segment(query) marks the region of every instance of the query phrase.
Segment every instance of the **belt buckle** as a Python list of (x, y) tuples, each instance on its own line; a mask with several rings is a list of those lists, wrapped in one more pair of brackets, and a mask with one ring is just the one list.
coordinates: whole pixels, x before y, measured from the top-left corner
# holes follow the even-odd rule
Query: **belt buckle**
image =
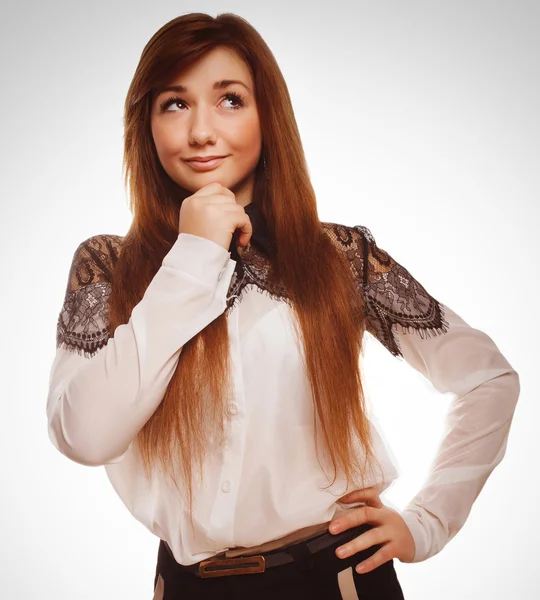
[(261, 555), (233, 558), (225, 559), (211, 559), (203, 561), (199, 564), (198, 574), (202, 578), (218, 577), (234, 575), (240, 575), (254, 573), (261, 573), (265, 571), (265, 558)]

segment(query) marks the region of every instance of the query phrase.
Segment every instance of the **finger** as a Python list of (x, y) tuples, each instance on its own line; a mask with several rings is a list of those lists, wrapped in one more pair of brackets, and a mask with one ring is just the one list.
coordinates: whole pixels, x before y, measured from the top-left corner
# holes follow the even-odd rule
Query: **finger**
[(221, 195), (228, 196), (235, 198), (235, 194), (228, 188), (224, 186), (219, 182), (212, 182), (200, 188), (194, 195), (203, 196), (217, 194)]
[(380, 499), (378, 488), (374, 487), (370, 487), (368, 488), (364, 488), (353, 491), (340, 498), (339, 502), (348, 503), (363, 501), (371, 505), (380, 508), (384, 505)]
[(366, 505), (350, 510), (346, 513), (341, 515), (332, 521), (329, 526), (330, 533), (335, 534), (366, 523), (380, 523), (379, 508), (368, 506)]
[(355, 568), (356, 572), (364, 574), (369, 572), (379, 567), (394, 558), (390, 549), (388, 548), (389, 544), (385, 544), (385, 545), (372, 555), (368, 558), (360, 563)]
[(375, 545), (379, 545), (386, 540), (382, 528), (377, 527), (365, 532), (337, 548), (335, 552), (339, 558), (347, 558), (371, 547)]
[(212, 182), (207, 184), (198, 190), (192, 195), (196, 196), (202, 196), (216, 193), (221, 191), (222, 185), (218, 182)]

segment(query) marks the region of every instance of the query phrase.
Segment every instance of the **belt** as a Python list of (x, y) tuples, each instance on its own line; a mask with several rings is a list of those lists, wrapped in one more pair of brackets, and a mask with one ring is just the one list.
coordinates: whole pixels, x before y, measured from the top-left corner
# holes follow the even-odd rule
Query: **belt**
[(372, 528), (371, 524), (363, 524), (336, 535), (325, 532), (303, 542), (295, 543), (282, 548), (258, 555), (232, 558), (220, 558), (224, 553), (219, 554), (211, 558), (192, 565), (180, 565), (176, 560), (168, 544), (163, 542), (170, 556), (181, 570), (191, 573), (196, 577), (205, 578), (249, 574), (262, 573), (267, 569), (272, 568), (293, 562), (298, 562), (308, 559), (312, 555), (335, 544), (337, 545), (357, 537), (362, 533)]

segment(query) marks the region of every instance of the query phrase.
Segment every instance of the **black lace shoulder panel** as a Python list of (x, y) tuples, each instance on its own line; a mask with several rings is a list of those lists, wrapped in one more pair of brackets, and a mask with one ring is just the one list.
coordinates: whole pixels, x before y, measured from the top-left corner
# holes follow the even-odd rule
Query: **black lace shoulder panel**
[(366, 329), (374, 336), (395, 356), (403, 356), (398, 340), (394, 334), (399, 324), (403, 333), (417, 334), (423, 338), (446, 333), (449, 325), (444, 316), (444, 308), (409, 272), (385, 251), (378, 247), (370, 230), (362, 225), (349, 226), (333, 223), (323, 223), (323, 228), (337, 246), (345, 253), (362, 292), (365, 303)]
[(89, 238), (79, 244), (74, 254), (70, 269), (63, 304), (57, 322), (56, 347), (76, 352), (90, 359), (100, 349), (105, 346), (109, 338), (108, 302), (111, 290), (112, 272), (120, 251), (122, 237), (117, 235), (101, 234)]

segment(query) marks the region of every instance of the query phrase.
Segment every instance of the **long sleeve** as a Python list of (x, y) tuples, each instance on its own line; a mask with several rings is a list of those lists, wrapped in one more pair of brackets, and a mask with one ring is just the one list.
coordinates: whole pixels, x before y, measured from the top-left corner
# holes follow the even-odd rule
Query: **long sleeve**
[(490, 337), (485, 333), (471, 326), (447, 306), (437, 301), (408, 271), (377, 245), (370, 231), (364, 226), (354, 226), (353, 245), (362, 265), (359, 274), (364, 295), (368, 331), (378, 339), (393, 355), (406, 362), (428, 379), (440, 393), (451, 393), (444, 434), (423, 486), (400, 513), (412, 533), (416, 546), (414, 562), (421, 562), (438, 553), (462, 528), (475, 501), (489, 476), (505, 455), (509, 432), (520, 390), (519, 376)]
[(56, 351), (50, 373), (47, 403), (48, 433), (52, 442), (59, 451), (74, 461), (84, 465), (97, 466), (121, 461), (137, 434), (158, 407), (175, 370), (183, 345), (222, 313), (226, 307), (226, 294), (236, 264), (229, 252), (214, 242), (198, 236), (181, 233), (165, 257), (139, 303), (134, 306), (128, 322), (117, 327), (112, 336), (108, 335), (108, 300), (111, 290), (111, 274), (121, 240), (119, 236), (100, 235), (87, 239), (79, 245), (74, 254), (62, 308), (58, 317)]

